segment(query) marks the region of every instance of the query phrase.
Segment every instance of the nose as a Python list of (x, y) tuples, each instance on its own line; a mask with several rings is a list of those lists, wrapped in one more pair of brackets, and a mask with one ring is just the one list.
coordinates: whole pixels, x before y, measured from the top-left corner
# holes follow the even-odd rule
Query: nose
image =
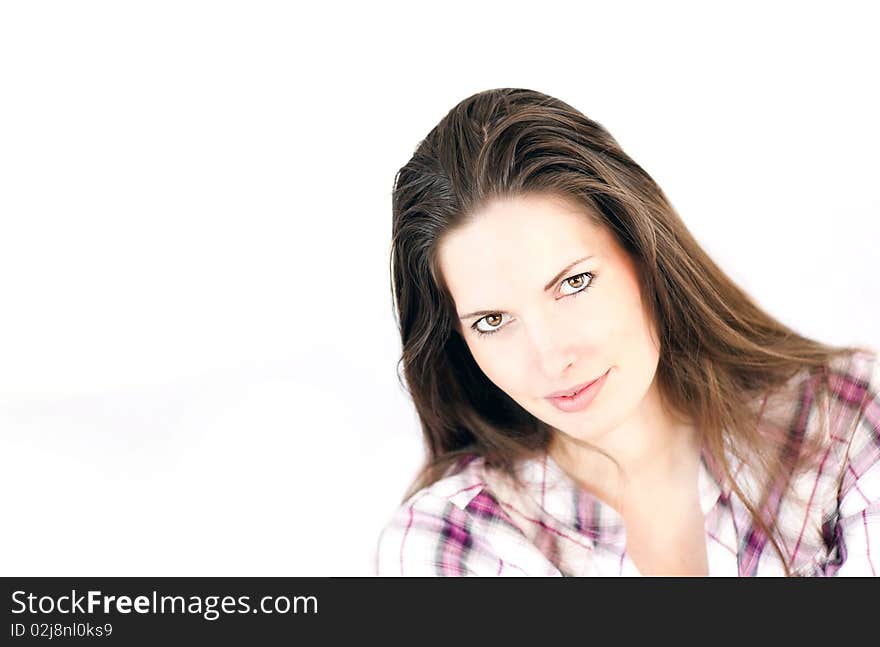
[(579, 356), (576, 327), (572, 321), (563, 318), (555, 319), (546, 315), (534, 319), (526, 326), (532, 350), (533, 364), (545, 377), (556, 382), (576, 362)]

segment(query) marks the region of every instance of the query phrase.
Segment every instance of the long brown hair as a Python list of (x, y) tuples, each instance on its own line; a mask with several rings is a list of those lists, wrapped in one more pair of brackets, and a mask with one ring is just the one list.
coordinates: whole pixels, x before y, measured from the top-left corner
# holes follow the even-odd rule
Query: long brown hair
[[(546, 451), (554, 430), (518, 405), (483, 374), (460, 335), (453, 301), (436, 264), (438, 244), (444, 234), (462, 225), (490, 199), (536, 193), (553, 194), (575, 200), (610, 230), (635, 263), (643, 302), (656, 325), (661, 344), (656, 379), (663, 402), (690, 417), (731, 490), (743, 501), (756, 524), (772, 543), (789, 575), (789, 564), (772, 531), (775, 519), (762, 513), (776, 486), (786, 488), (798, 471), (813, 464), (823, 440), (810, 444), (782, 424), (775, 426), (766, 406), (770, 393), (783, 393), (793, 377), (804, 371), (815, 396), (827, 398), (829, 361), (865, 348), (831, 346), (801, 336), (766, 313), (715, 264), (701, 248), (653, 179), (621, 149), (604, 127), (558, 99), (527, 89), (497, 89), (478, 93), (460, 102), (431, 130), (394, 178), (391, 277), (402, 350), (403, 376), (419, 417), (427, 449), (426, 462), (402, 500), (446, 475), (463, 458), (475, 453), (516, 480), (515, 463)], [(762, 477), (759, 497), (750, 501), (733, 478), (725, 447)]]

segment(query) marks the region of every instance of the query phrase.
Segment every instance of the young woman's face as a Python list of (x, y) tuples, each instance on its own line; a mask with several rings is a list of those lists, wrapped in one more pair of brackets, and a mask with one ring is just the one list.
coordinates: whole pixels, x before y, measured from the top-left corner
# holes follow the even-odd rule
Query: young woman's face
[[(522, 407), (552, 427), (589, 442), (617, 426), (635, 412), (653, 384), (660, 352), (654, 328), (643, 308), (634, 265), (609, 231), (591, 221), (584, 207), (566, 199), (542, 194), (493, 201), (462, 227), (447, 234), (440, 242), (438, 262), (460, 317), (460, 331), (475, 360), (487, 377)], [(569, 401), (547, 397), (560, 392), (570, 392), (601, 377), (601, 381)]]

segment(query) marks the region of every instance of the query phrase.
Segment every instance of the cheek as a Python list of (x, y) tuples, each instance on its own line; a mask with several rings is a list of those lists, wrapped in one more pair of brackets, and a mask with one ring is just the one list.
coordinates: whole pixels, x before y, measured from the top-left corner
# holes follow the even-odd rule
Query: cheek
[(652, 372), (659, 358), (659, 352), (658, 343), (653, 325), (642, 304), (637, 284), (633, 282), (628, 282), (625, 290), (621, 290), (619, 306), (618, 349), (627, 356), (629, 366), (640, 371)]
[(631, 342), (642, 339), (648, 334), (646, 320), (641, 300), (640, 289), (635, 274), (630, 271), (621, 271), (615, 275), (615, 283), (602, 293), (601, 311), (609, 316), (605, 319), (609, 332), (615, 332), (620, 337)]

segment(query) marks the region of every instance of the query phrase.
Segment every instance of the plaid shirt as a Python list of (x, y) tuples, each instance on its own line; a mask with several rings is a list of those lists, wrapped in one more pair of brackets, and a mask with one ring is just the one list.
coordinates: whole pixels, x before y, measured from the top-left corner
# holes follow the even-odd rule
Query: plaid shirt
[[(517, 492), (508, 478), (485, 466), (482, 458), (475, 456), (411, 498), (397, 509), (379, 536), (375, 557), (375, 574), (383, 576), (641, 576), (626, 550), (626, 529), (617, 511), (581, 488), (546, 453), (539, 458), (522, 462), (518, 468), (528, 488)], [(880, 367), (876, 353), (859, 353), (831, 367), (832, 410), (830, 439), (818, 466), (794, 479), (794, 487), (785, 498), (772, 500), (785, 548), (794, 558), (794, 573), (804, 576), (876, 576), (880, 570)], [(698, 479), (699, 502), (705, 518), (705, 536), (710, 576), (783, 576), (785, 571), (771, 543), (765, 539), (738, 498), (720, 486), (709, 454), (703, 449)], [(799, 405), (790, 409), (790, 428), (794, 433), (815, 434), (820, 429), (816, 406), (804, 379), (798, 387)], [(727, 454), (738, 484), (751, 497), (755, 491), (748, 466)], [(865, 397), (868, 401), (857, 421), (858, 407)]]

